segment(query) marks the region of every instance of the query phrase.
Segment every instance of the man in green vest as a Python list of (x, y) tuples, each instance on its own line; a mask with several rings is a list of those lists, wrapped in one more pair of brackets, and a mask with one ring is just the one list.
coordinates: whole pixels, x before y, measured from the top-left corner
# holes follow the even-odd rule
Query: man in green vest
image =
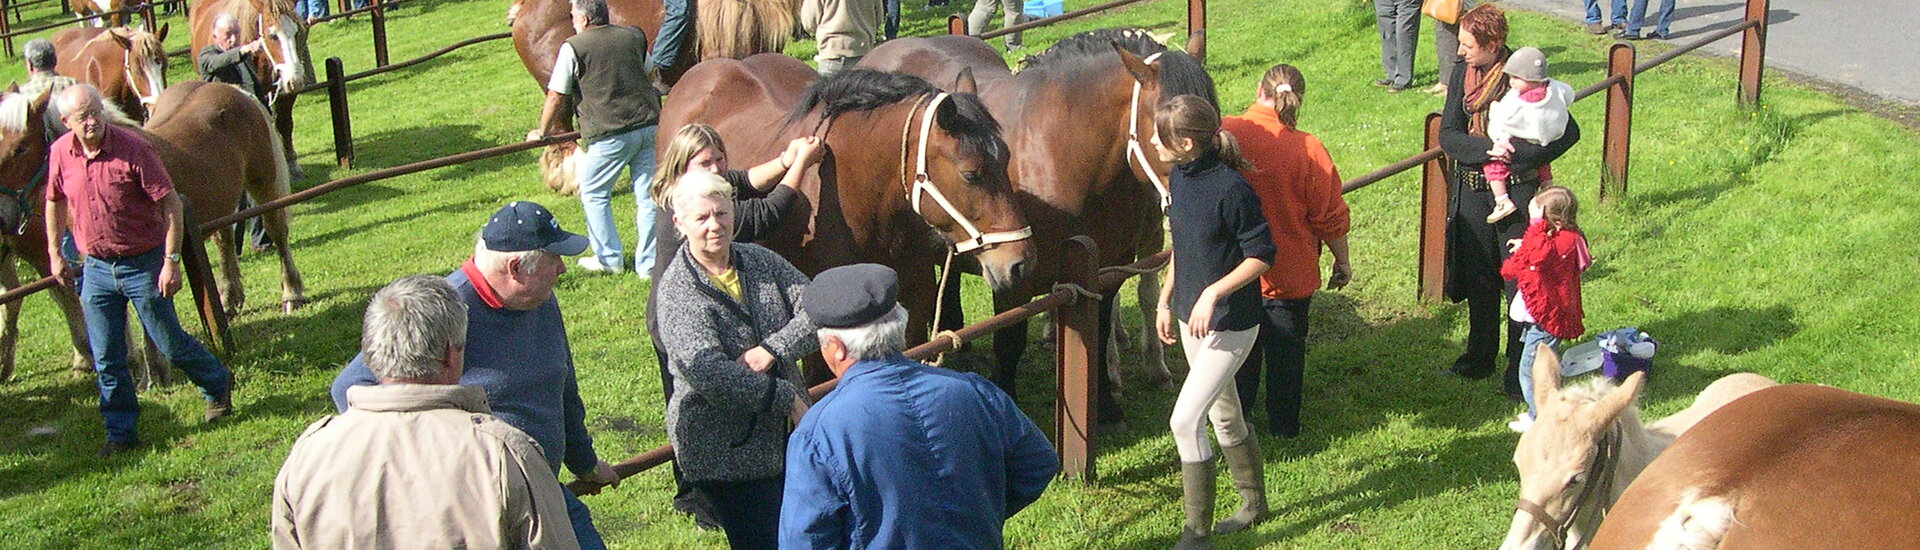
[[(565, 101), (574, 101), (584, 150), (578, 169), (578, 190), (584, 210), (591, 254), (579, 259), (579, 267), (590, 272), (618, 273), (624, 270), (622, 247), (610, 210), (611, 191), (622, 167), (627, 168), (635, 190), (649, 189), (655, 161), (653, 147), (661, 99), (646, 75), (647, 37), (639, 28), (610, 24), (606, 0), (572, 0), (571, 13), (576, 34), (562, 45), (557, 57), (538, 125), (527, 137), (538, 140), (549, 134), (552, 122)], [(653, 228), (659, 211), (645, 192), (636, 192), (638, 235), (634, 257), (636, 266), (651, 266), (655, 260)], [(649, 270), (635, 269), (645, 279)]]

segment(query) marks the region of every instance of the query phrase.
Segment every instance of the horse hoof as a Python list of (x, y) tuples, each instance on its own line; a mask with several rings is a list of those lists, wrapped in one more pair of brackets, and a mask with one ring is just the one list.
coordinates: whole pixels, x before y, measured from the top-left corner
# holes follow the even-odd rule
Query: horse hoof
[(303, 298), (299, 299), (285, 300), (282, 303), (283, 314), (291, 314), (297, 309), (303, 307), (307, 304), (307, 300)]

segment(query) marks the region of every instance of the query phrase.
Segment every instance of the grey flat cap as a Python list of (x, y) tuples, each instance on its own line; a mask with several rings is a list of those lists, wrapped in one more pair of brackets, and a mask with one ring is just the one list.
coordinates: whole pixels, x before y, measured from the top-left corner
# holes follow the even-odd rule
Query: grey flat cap
[(819, 274), (803, 291), (803, 310), (815, 325), (824, 328), (848, 328), (861, 326), (875, 321), (893, 310), (897, 306), (898, 276), (892, 268), (875, 264), (856, 264), (829, 269)]

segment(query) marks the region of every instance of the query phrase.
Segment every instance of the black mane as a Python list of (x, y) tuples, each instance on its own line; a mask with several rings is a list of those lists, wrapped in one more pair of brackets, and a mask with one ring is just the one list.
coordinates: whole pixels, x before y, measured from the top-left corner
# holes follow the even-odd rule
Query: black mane
[[(855, 67), (818, 79), (806, 88), (787, 117), (787, 123), (798, 122), (817, 109), (823, 123), (850, 112), (865, 112), (940, 93), (939, 89), (921, 78), (909, 75)], [(1000, 126), (975, 94), (954, 93), (944, 102), (940, 109), (952, 115), (938, 117), (938, 126), (959, 141), (963, 150), (969, 153), (993, 159), (1005, 159), (1006, 149), (999, 138)]]
[(1170, 98), (1179, 95), (1197, 95), (1218, 106), (1217, 93), (1212, 79), (1200, 62), (1184, 52), (1169, 49), (1155, 40), (1146, 29), (1134, 27), (1119, 27), (1093, 30), (1075, 34), (1059, 41), (1040, 53), (1023, 58), (1020, 62), (1023, 70), (1073, 70), (1090, 68), (1109, 59), (1115, 44), (1142, 58), (1159, 52), (1161, 97)]

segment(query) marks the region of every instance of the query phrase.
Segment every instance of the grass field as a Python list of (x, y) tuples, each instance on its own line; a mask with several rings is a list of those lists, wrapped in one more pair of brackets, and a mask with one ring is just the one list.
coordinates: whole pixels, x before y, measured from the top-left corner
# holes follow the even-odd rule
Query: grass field
[[(1588, 327), (1639, 326), (1664, 342), (1643, 406), (1655, 416), (1678, 410), (1712, 378), (1739, 370), (1907, 400), (1920, 400), (1916, 363), (1920, 204), (1909, 183), (1920, 174), (1920, 135), (1777, 77), (1769, 78), (1763, 108), (1751, 113), (1734, 107), (1734, 69), (1728, 60), (1689, 56), (1637, 79), (1631, 196), (1612, 204), (1598, 205), (1600, 101), (1575, 106), (1589, 137), (1554, 168), (1586, 203), (1582, 221), (1599, 262), (1586, 276)], [(574, 199), (552, 196), (539, 182), (531, 152), (370, 184), (325, 196), (295, 209), (293, 246), (309, 286), (310, 306), (286, 316), (274, 308), (277, 263), (259, 253), (242, 258), (252, 301), (235, 322), (238, 417), (216, 426), (200, 426), (198, 391), (183, 383), (142, 394), (145, 450), (100, 461), (93, 457), (102, 435), (92, 382), (66, 373), (67, 338), (48, 298), (27, 298), (18, 372), (0, 398), (0, 548), (256, 548), (265, 545), (271, 482), (291, 442), (305, 425), (329, 411), (326, 384), (355, 351), (364, 299), (376, 288), (404, 274), (448, 272), (466, 256), (483, 216), (507, 200), (537, 200), (552, 206), (567, 228), (583, 227)], [(1495, 546), (1507, 524), (1516, 487), (1505, 420), (1516, 411), (1492, 381), (1466, 382), (1433, 374), (1461, 348), (1463, 307), (1415, 301), (1416, 175), (1410, 172), (1351, 194), (1356, 283), (1316, 298), (1303, 436), (1266, 443), (1269, 491), (1278, 516), (1252, 530), (1219, 540), (1227, 548), (1462, 548)], [(1418, 93), (1387, 95), (1367, 85), (1379, 72), (1370, 4), (1349, 0), (1214, 0), (1208, 62), (1229, 113), (1245, 107), (1259, 72), (1283, 60), (1302, 68), (1311, 86), (1300, 126), (1321, 136), (1348, 177), (1417, 152), (1420, 119), (1441, 101)], [(464, 49), (427, 64), (350, 84), (359, 171), (518, 141), (535, 120), (540, 98), (507, 41)], [(1007, 525), (1009, 545), (1024, 548), (1149, 548), (1170, 546), (1179, 523), (1177, 459), (1164, 422), (1173, 395), (1149, 388), (1136, 372), (1128, 392), (1132, 429), (1102, 441), (1098, 482), (1062, 481)], [(615, 460), (663, 443), (658, 379), (643, 327), (644, 282), (572, 272), (559, 282), (591, 428), (602, 456)], [(669, 510), (670, 475), (656, 469), (588, 502), (609, 542), (617, 548), (701, 548), (725, 543)], [(503, 1), (419, 0), (393, 12), (393, 60), (410, 58), (464, 38), (502, 31)], [(1602, 78), (1606, 41), (1540, 15), (1513, 14), (1513, 43), (1545, 49), (1556, 77), (1580, 86)], [(323, 95), (300, 100), (296, 144), (309, 186), (351, 173), (334, 167)], [(1169, 32), (1183, 28), (1183, 3), (1162, 1), (1027, 34), (1028, 54), (1072, 32), (1127, 23)], [(343, 57), (349, 72), (373, 66), (365, 17), (314, 28), (312, 54)], [(1025, 410), (1047, 429), (1050, 351), (1034, 349), (1026, 376)], [(930, 11), (908, 0), (905, 34), (933, 34), (968, 1)], [(1425, 35), (1416, 85), (1432, 81), (1431, 35)], [(986, 314), (986, 294), (974, 280), (967, 291), (970, 314)], [(186, 45), (184, 19), (174, 16), (172, 45)], [(44, 6), (27, 11), (29, 23), (56, 17)], [(173, 80), (190, 78), (189, 62), (175, 60)], [(630, 212), (632, 197), (616, 196), (615, 212)], [(619, 215), (629, 245), (631, 216)], [(17, 61), (0, 78), (20, 77)], [(788, 52), (806, 58), (810, 42)]]

